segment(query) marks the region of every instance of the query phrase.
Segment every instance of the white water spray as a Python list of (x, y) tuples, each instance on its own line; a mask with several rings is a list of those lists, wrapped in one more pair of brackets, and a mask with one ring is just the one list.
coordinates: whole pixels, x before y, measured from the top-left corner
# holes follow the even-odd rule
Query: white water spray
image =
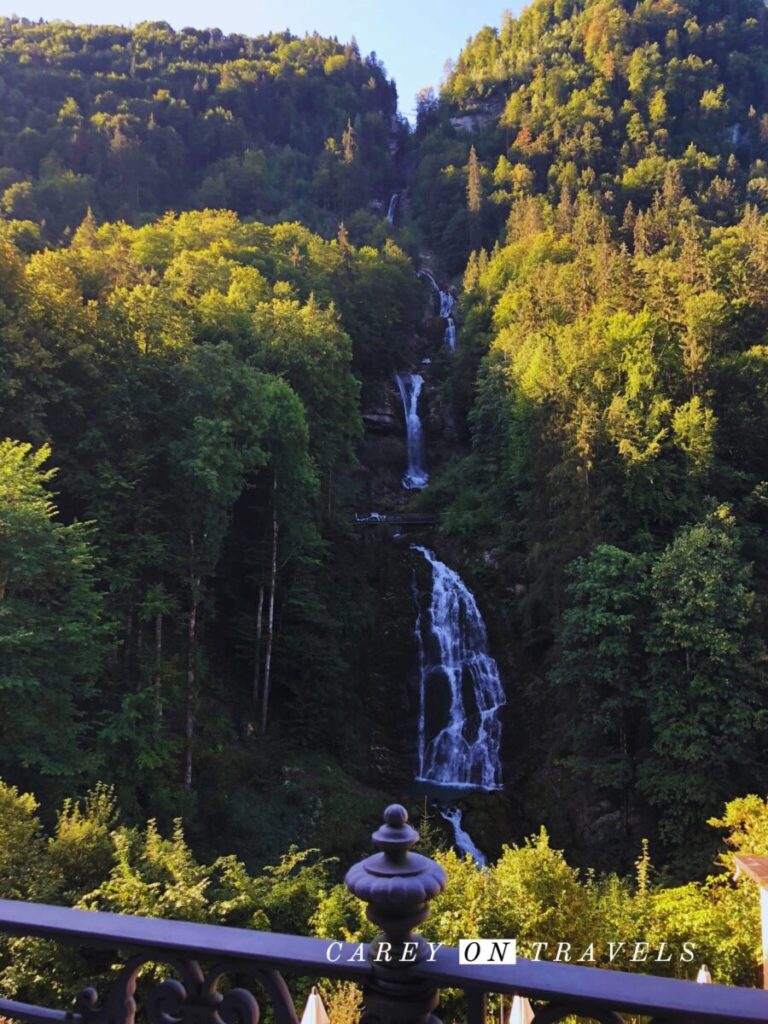
[(454, 845), (463, 858), (468, 853), (479, 867), (487, 867), (487, 859), (485, 855), (475, 844), (471, 837), (462, 826), (462, 811), (457, 807), (454, 806), (440, 809), (441, 816), (450, 823), (454, 836)]
[(393, 193), (389, 201), (386, 219), (389, 226), (394, 226), (395, 217), (400, 196), (400, 193)]
[(452, 351), (455, 351), (456, 345), (456, 337), (457, 335), (455, 322), (452, 317), (447, 317), (447, 325), (444, 337), (444, 341)]
[(402, 479), (403, 486), (407, 489), (420, 489), (427, 485), (429, 477), (425, 467), (425, 447), (422, 425), (418, 410), (418, 405), (423, 386), (423, 378), (420, 374), (404, 373), (396, 373), (395, 376), (402, 401), (407, 433), (407, 444), (408, 462), (406, 471)]
[(417, 273), (428, 280), (439, 297), (439, 314), (446, 322), (446, 329), (444, 335), (445, 344), (454, 352), (456, 347), (457, 333), (455, 321), (452, 315), (453, 307), (455, 303), (454, 297), (450, 291), (442, 290), (429, 270), (421, 269)]
[(413, 546), (432, 567), (432, 590), (429, 609), (418, 614), (415, 632), (419, 651), (420, 691), (418, 771), (417, 780), (453, 788), (496, 790), (502, 787), (500, 756), (501, 724), (498, 714), (506, 699), (497, 664), (489, 652), (486, 627), (474, 597), (456, 572), (437, 559), (432, 552), (422, 546)]

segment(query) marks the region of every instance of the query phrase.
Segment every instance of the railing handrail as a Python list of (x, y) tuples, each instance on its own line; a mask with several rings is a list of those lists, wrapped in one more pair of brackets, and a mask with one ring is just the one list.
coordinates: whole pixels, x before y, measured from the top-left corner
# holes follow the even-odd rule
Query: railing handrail
[(323, 939), (164, 918), (153, 918), (100, 911), (83, 910), (55, 905), (0, 899), (0, 933), (50, 939), (69, 945), (99, 948), (151, 950), (192, 955), (196, 957), (266, 964), (304, 973), (317, 973), (321, 967), (324, 975), (362, 981), (371, 973), (368, 962), (346, 960), (358, 947), (353, 943), (342, 943), (344, 948), (338, 964), (327, 960), (326, 953), (329, 943)]
[(458, 951), (451, 946), (439, 950), (434, 963), (419, 964), (420, 974), (431, 979), (438, 986), (523, 996), (556, 1004), (564, 1003), (571, 1007), (583, 1007), (587, 1017), (589, 1009), (602, 1008), (654, 1017), (681, 1018), (688, 1020), (759, 1022), (768, 1022), (768, 993), (762, 990), (710, 984), (658, 976), (637, 974), (605, 968), (519, 958), (516, 964), (458, 966)]
[[(597, 1009), (622, 1011), (653, 1017), (691, 1021), (763, 1024), (768, 1020), (768, 991), (716, 985), (555, 962), (518, 959), (517, 965), (459, 965), (457, 949), (443, 946), (436, 951), (433, 961), (413, 965), (412, 974), (438, 986), (477, 992), (515, 994), (583, 1010), (584, 1016)], [(283, 968), (305, 976), (344, 979), (364, 983), (373, 969), (368, 961), (349, 961), (359, 944), (344, 942), (333, 947), (340, 959), (335, 962), (328, 959), (329, 940), (193, 922), (127, 915), (11, 900), (0, 900), (0, 933), (38, 937), (86, 947), (155, 951), (229, 962)], [(54, 1012), (48, 1019), (59, 1019)]]

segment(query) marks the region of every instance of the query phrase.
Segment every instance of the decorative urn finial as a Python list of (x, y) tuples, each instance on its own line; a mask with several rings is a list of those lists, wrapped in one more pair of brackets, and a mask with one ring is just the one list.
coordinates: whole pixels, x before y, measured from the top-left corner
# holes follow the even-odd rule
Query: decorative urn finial
[(444, 889), (448, 879), (442, 867), (428, 857), (411, 851), (420, 836), (408, 823), (408, 813), (402, 805), (392, 804), (384, 810), (383, 823), (371, 836), (379, 851), (351, 867), (344, 878), (349, 891), (367, 904), (367, 917), (383, 931), (370, 945), (368, 955), (373, 967), (372, 980), (365, 986), (363, 1024), (378, 1024), (392, 1020), (440, 1024), (432, 1014), (438, 1002), (438, 992), (420, 979), (409, 979), (409, 969), (429, 955), (429, 945), (422, 937), (413, 934), (412, 929), (426, 919), (429, 913), (428, 902)]
[(374, 956), (381, 941), (392, 943), (394, 955), (400, 953), (402, 944), (409, 941), (418, 943), (417, 961), (423, 957), (426, 946), (424, 940), (411, 934), (413, 928), (425, 920), (429, 913), (428, 902), (444, 889), (447, 879), (442, 867), (429, 858), (411, 851), (420, 836), (408, 823), (408, 813), (402, 805), (392, 804), (384, 810), (383, 823), (371, 836), (379, 851), (350, 868), (345, 878), (345, 884), (352, 893), (368, 904), (367, 917), (384, 931), (371, 948)]

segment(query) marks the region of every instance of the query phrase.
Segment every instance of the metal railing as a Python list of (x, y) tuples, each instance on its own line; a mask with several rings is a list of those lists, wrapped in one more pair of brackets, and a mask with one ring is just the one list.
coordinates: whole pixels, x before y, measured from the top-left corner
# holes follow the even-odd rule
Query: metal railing
[(426, 526), (435, 525), (440, 521), (440, 517), (437, 513), (419, 512), (393, 512), (383, 513), (375, 512), (361, 513), (352, 513), (350, 521), (357, 526)]
[(297, 1015), (283, 972), (315, 981), (321, 977), (354, 981), (363, 987), (362, 1021), (366, 1024), (440, 1024), (435, 1014), (441, 986), (465, 992), (467, 1024), (485, 1024), (487, 994), (523, 995), (535, 1001), (534, 1024), (552, 1024), (572, 1015), (609, 1024), (621, 1024), (621, 1013), (649, 1018), (657, 1024), (674, 1021), (764, 1024), (768, 1019), (768, 992), (632, 974), (597, 968), (519, 959), (515, 965), (460, 965), (456, 948), (432, 949), (412, 930), (428, 916), (428, 902), (443, 889), (447, 879), (439, 865), (411, 850), (418, 838), (401, 806), (391, 805), (374, 837), (379, 852), (352, 867), (345, 878), (349, 889), (368, 904), (368, 916), (383, 932), (366, 949), (366, 961), (350, 959), (359, 947), (351, 943), (334, 943), (332, 958), (327, 940), (179, 921), (80, 910), (0, 899), (0, 934), (37, 937), (83, 948), (125, 951), (127, 961), (105, 994), (88, 988), (73, 996), (73, 1009), (57, 1009), (0, 999), (0, 1016), (29, 1024), (133, 1024), (137, 1012), (136, 989), (142, 966), (166, 963), (176, 976), (152, 986), (142, 1000), (143, 1018), (150, 1024), (259, 1024), (260, 1006), (248, 988), (232, 988), (222, 994), (217, 988), (224, 975), (250, 976), (264, 988), (277, 1024), (297, 1024)]

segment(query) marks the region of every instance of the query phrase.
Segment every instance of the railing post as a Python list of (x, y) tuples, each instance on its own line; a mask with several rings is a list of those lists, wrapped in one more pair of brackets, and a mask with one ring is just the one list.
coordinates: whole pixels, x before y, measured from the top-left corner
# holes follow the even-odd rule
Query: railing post
[(347, 873), (345, 882), (350, 891), (367, 904), (367, 917), (383, 931), (369, 946), (369, 959), (373, 968), (371, 979), (364, 987), (362, 1023), (367, 1024), (441, 1024), (432, 1011), (438, 1006), (439, 992), (425, 981), (413, 976), (412, 967), (430, 956), (429, 944), (411, 930), (426, 919), (429, 913), (428, 902), (444, 889), (447, 880), (444, 870), (431, 859), (411, 851), (420, 836), (409, 824), (406, 809), (394, 803), (385, 809), (383, 825), (371, 836), (379, 852), (354, 865)]

